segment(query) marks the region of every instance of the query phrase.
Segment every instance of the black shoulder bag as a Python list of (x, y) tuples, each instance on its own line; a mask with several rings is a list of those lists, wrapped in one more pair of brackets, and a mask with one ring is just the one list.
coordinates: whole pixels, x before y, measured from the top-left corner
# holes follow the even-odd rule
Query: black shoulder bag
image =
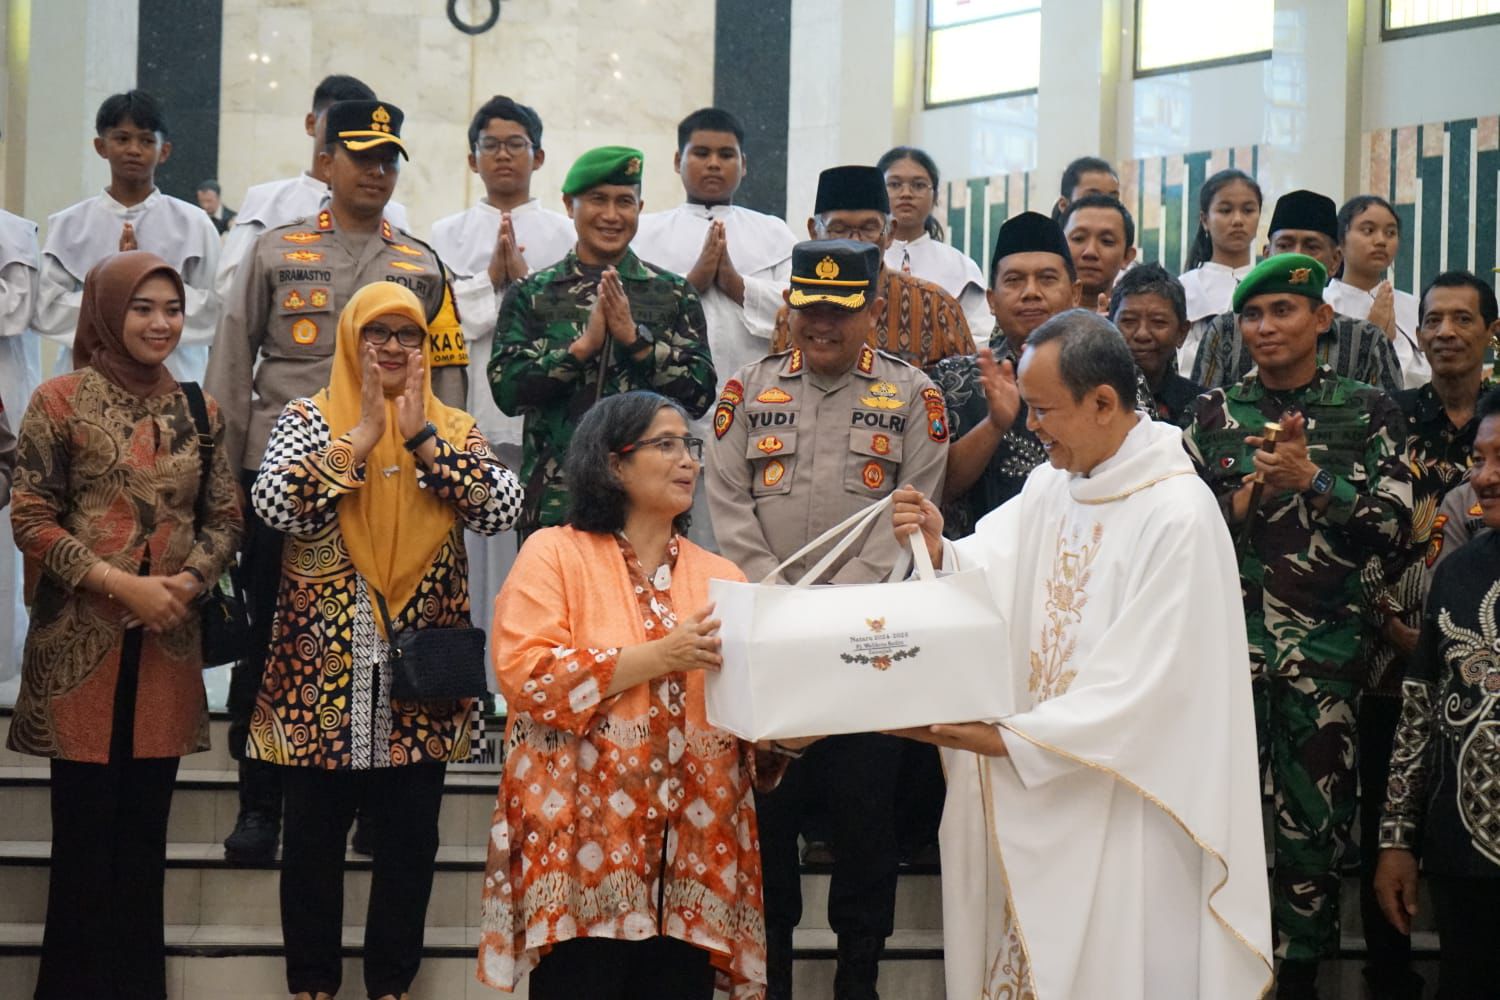
[(384, 596), (372, 587), (368, 587), (384, 620), (390, 649), (392, 697), (405, 701), (432, 702), (482, 697), (488, 693), (484, 648), (485, 636), (483, 631), (472, 626), (442, 627), (396, 631)]
[[(231, 559), (226, 573), (218, 581), (211, 581), (199, 599), (202, 654), (205, 668), (239, 660), (248, 653), (250, 630), (244, 592), (238, 578), (237, 564)], [(205, 507), (211, 479), (214, 444), (203, 393), (195, 382), (180, 382), (180, 386), (186, 397), (196, 426), (200, 461), (200, 481), (195, 507), (195, 527), (201, 527), (205, 519)], [(226, 576), (231, 589), (224, 586)]]

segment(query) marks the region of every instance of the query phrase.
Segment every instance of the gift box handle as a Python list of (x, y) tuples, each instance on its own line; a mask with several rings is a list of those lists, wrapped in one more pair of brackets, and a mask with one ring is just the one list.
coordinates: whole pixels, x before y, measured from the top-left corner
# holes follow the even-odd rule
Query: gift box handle
[(866, 507), (834, 525), (793, 553), (768, 573), (759, 583), (766, 585), (772, 584), (779, 573), (786, 567), (840, 534), (845, 533), (837, 544), (792, 586), (805, 587), (814, 583), (840, 555), (844, 553), (864, 531), (892, 502), (893, 493)]

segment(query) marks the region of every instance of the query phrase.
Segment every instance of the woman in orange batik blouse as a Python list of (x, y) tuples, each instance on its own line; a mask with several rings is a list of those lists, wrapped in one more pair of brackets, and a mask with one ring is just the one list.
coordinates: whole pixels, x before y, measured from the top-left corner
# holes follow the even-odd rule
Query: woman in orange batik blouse
[(702, 440), (691, 438), (682, 408), (653, 392), (629, 392), (597, 402), (581, 421), (565, 460), (571, 507), (568, 525), (540, 530), (526, 542), (497, 600), (494, 663), (510, 713), (505, 769), (493, 822), (484, 890), (478, 978), (507, 992), (529, 971), (531, 1000), (622, 1000), (633, 997), (712, 998), (717, 978), (736, 998), (759, 997), (765, 988), (765, 947), (759, 851), (752, 782), (775, 784), (786, 757), (757, 749), (707, 723), (703, 672), (720, 666), (718, 627), (706, 595), (710, 578), (744, 579), (736, 566), (687, 540), (686, 523), (700, 469)]

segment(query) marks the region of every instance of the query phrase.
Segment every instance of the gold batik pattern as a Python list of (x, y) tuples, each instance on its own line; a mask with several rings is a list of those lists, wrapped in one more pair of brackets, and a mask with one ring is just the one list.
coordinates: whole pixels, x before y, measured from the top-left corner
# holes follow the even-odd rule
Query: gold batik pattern
[(1047, 600), (1045, 606), (1046, 620), (1041, 629), (1039, 647), (1030, 652), (1031, 674), (1027, 689), (1041, 702), (1065, 693), (1076, 676), (1076, 670), (1068, 668), (1077, 650), (1077, 641), (1071, 631), (1081, 620), (1083, 610), (1088, 600), (1087, 588), (1091, 575), (1091, 566), (1099, 551), (1103, 532), (1103, 526), (1095, 522), (1087, 542), (1080, 544), (1060, 530), (1057, 537), (1052, 579), (1046, 584)]

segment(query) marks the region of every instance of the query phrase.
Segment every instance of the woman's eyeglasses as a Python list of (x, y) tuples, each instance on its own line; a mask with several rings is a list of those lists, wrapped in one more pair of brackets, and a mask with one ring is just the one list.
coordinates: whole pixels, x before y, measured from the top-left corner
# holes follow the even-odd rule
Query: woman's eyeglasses
[(426, 331), (415, 325), (393, 330), (381, 324), (371, 322), (360, 329), (363, 341), (374, 346), (383, 346), (394, 336), (401, 347), (412, 349), (420, 347), (427, 335)]
[(686, 455), (701, 463), (702, 459), (703, 440), (696, 437), (681, 435), (665, 435), (632, 442), (618, 449), (618, 453), (622, 455), (637, 451), (655, 447), (664, 458), (675, 461)]

